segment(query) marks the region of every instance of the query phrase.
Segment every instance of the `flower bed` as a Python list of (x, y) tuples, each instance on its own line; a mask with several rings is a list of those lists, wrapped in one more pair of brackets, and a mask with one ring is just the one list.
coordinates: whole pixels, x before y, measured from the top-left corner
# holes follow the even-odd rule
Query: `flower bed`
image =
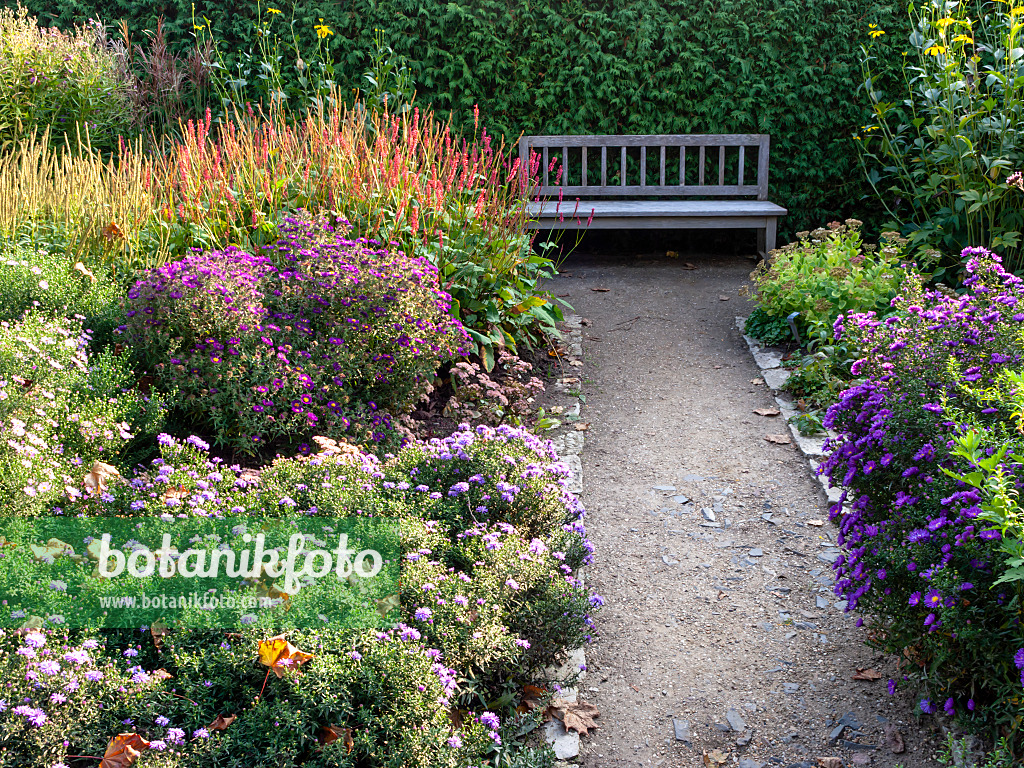
[[(280, 765), (283, 759), (298, 765), (463, 766), (485, 760), (511, 760), (522, 748), (522, 734), (539, 721), (541, 711), (514, 710), (524, 688), (567, 647), (585, 641), (599, 597), (587, 595), (573, 574), (590, 556), (579, 502), (564, 490), (569, 472), (547, 444), (522, 429), (464, 428), (446, 439), (408, 446), (385, 463), (370, 455), (326, 454), (277, 460), (256, 475), (210, 457), (202, 441), (161, 437), (163, 457), (127, 481), (111, 480), (106, 497), (83, 498), (65, 506), (64, 514), (156, 515), (181, 509), (194, 516), (244, 512), (254, 520), (290, 510), (321, 516), (386, 515), (402, 521), (402, 614), (393, 628), (382, 631), (297, 630), (288, 636), (298, 663), (273, 676), (260, 659), (272, 631), (260, 623), (230, 631), (63, 631), (50, 623), (38, 631), (5, 634), (0, 662), (7, 685), (0, 710), (0, 765), (45, 766), (74, 763), (75, 755), (100, 755), (118, 734), (143, 740), (141, 765)], [(157, 491), (173, 486), (181, 490), (170, 496)]]
[[(883, 320), (871, 312), (840, 317), (835, 330), (862, 351), (851, 372), (860, 379), (828, 410), (826, 425), (839, 432), (821, 469), (844, 494), (831, 511), (846, 552), (836, 564), (836, 593), (871, 620), (873, 644), (901, 656), (905, 679), (923, 680), (928, 692), (920, 706), (925, 712), (941, 709), (979, 727), (995, 725), (1016, 738), (1021, 715), (1021, 675), (1014, 655), (1024, 642), (1019, 620), (1022, 581), (1004, 581), (1008, 563), (1001, 532), (984, 510), (992, 498), (977, 465), (987, 461), (986, 473), (1001, 475), (1015, 496), (1022, 466), (1006, 452), (1021, 417), (1006, 389), (997, 389), (1008, 371), (1019, 370), (1024, 352), (1024, 292), (1020, 279), (1004, 272), (998, 257), (981, 248), (964, 250), (967, 275), (962, 296), (947, 290), (924, 290), (920, 282), (908, 281), (892, 304), (896, 312)], [(973, 430), (989, 441), (972, 453), (965, 450), (965, 438)], [(891, 680), (890, 692), (904, 681)]]

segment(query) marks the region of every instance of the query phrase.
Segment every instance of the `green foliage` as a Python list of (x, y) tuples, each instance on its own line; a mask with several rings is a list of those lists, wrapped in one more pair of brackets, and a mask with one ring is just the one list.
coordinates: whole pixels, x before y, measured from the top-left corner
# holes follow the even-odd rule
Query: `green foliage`
[(134, 118), (128, 80), (122, 64), (114, 54), (94, 44), (93, 30), (81, 28), (65, 33), (52, 29), (39, 29), (35, 18), (29, 17), (24, 7), (0, 9), (0, 146), (18, 142), (28, 134), (47, 131), (52, 142), (62, 145), (67, 141), (74, 147), (88, 133), (92, 146), (105, 153), (117, 147), (118, 136), (131, 128)]
[(796, 320), (802, 335), (819, 323), (831, 325), (840, 314), (849, 312), (884, 311), (902, 283), (906, 273), (900, 262), (900, 243), (892, 239), (885, 241), (881, 248), (861, 243), (861, 222), (851, 219), (844, 224), (832, 223), (828, 227), (797, 233), (799, 240), (778, 250), (769, 261), (761, 262), (752, 276), (757, 304), (771, 318), (784, 318), (794, 312), (800, 313)]
[(1024, 225), (1024, 182), (1020, 179), (1024, 156), (1019, 125), (1024, 117), (1024, 51), (1019, 20), (1024, 4), (1020, 0), (992, 3), (927, 0), (919, 10), (911, 6), (914, 25), (905, 61), (903, 94), (894, 101), (876, 87), (882, 63), (874, 41), (864, 48), (864, 80), (873, 115), (859, 137), (863, 163), (874, 191), (917, 250), (937, 249), (946, 255), (944, 266), (959, 265), (955, 256), (966, 246), (984, 246), (1000, 251), (1011, 269), (1020, 268)]
[[(497, 133), (512, 141), (522, 133), (768, 133), (772, 135), (771, 198), (790, 209), (782, 224), (787, 232), (811, 227), (815, 221), (864, 212), (862, 198), (871, 191), (859, 172), (852, 136), (871, 114), (855, 93), (860, 77), (860, 46), (868, 41), (869, 22), (889, 31), (876, 48), (879, 91), (885, 92), (887, 72), (897, 73), (909, 24), (903, 11), (887, 0), (673, 0), (604, 0), (595, 3), (510, 0), (356, 0), (337, 4), (294, 3), (290, 12), (301, 51), (315, 48), (319, 18), (335, 33), (325, 40), (342, 92), (367, 88), (363, 77), (378, 28), (384, 44), (406, 59), (421, 103), (455, 115), (457, 134), (471, 134), (473, 104), (480, 104), (481, 118)], [(192, 0), (170, 0), (159, 7), (137, 0), (69, 0), (58, 5), (32, 0), (31, 9), (62, 27), (93, 16), (110, 21), (124, 19), (136, 39), (162, 14), (172, 51), (184, 55), (194, 43)], [(236, 72), (235, 60), (256, 49), (260, 10), (254, 3), (200, 1), (195, 4), (195, 19), (210, 18), (230, 72)]]
[(785, 317), (776, 317), (771, 315), (760, 305), (752, 310), (745, 321), (744, 332), (748, 335), (770, 346), (780, 345), (789, 342), (795, 341)]

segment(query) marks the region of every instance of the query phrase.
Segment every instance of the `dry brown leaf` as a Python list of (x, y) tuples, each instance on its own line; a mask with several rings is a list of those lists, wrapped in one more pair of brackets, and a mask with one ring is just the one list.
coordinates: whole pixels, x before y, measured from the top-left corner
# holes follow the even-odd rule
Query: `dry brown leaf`
[(853, 680), (870, 681), (876, 681), (882, 679), (882, 675), (873, 668), (857, 668), (852, 677)]
[(693, 264), (689, 262), (685, 262), (682, 266), (683, 269), (688, 270), (695, 270), (697, 269), (696, 265)]
[(717, 599), (720, 600), (724, 599), (724, 598), (728, 597), (728, 594), (721, 590), (718, 591)]
[(578, 423), (574, 426), (576, 431), (588, 431), (590, 427), (590, 423)]
[(819, 768), (843, 768), (841, 758), (829, 756), (831, 757), (818, 757), (817, 760)]
[(762, 408), (756, 408), (753, 412), (758, 415), (766, 417), (772, 417), (780, 415), (781, 411), (777, 408), (773, 407), (766, 407)]
[(581, 367), (583, 366), (583, 362), (579, 360), (575, 359), (569, 361), (569, 365), (575, 367)]
[(171, 633), (169, 629), (162, 619), (158, 619), (150, 625), (150, 630), (154, 645), (158, 649), (162, 647), (164, 637), (165, 637)]
[(96, 278), (94, 274), (85, 266), (83, 262), (79, 261), (74, 264), (73, 269), (81, 273), (82, 275), (87, 277), (94, 283), (96, 282)]
[(599, 710), (594, 706), (585, 702), (571, 702), (557, 697), (548, 707), (547, 714), (556, 717), (562, 721), (566, 731), (573, 730), (582, 736), (588, 735), (589, 729), (596, 729), (600, 727), (592, 720), (600, 715)]
[(718, 768), (728, 762), (730, 754), (721, 750), (716, 749), (709, 752), (706, 750), (703, 751), (703, 763), (706, 768)]
[(110, 481), (122, 478), (119, 472), (115, 467), (103, 462), (95, 461), (90, 470), (83, 478), (83, 483), (88, 492), (94, 495), (102, 493), (106, 491)]
[(897, 726), (891, 723), (885, 725), (885, 735), (886, 745), (891, 752), (895, 754), (902, 754), (906, 748), (902, 736)]
[(133, 733), (122, 733), (114, 737), (108, 744), (98, 768), (128, 768), (133, 765), (140, 756), (142, 751), (149, 747), (149, 742), (137, 734)]
[(564, 347), (554, 347), (548, 350), (548, 356), (555, 358), (561, 357), (565, 355), (566, 351)]
[(289, 668), (297, 668), (313, 658), (312, 654), (301, 651), (285, 639), (285, 635), (281, 634), (259, 642), (258, 650), (260, 663), (270, 668), (278, 678), (283, 677), (284, 671)]
[(788, 435), (778, 434), (769, 434), (765, 436), (765, 440), (771, 443), (783, 445), (791, 444), (791, 440)]
[(330, 725), (322, 727), (318, 741), (323, 745), (328, 745), (339, 739), (343, 740), (347, 753), (351, 753), (354, 743), (352, 736), (352, 729), (348, 727), (343, 728), (339, 726)]
[(228, 716), (219, 715), (208, 727), (209, 730), (214, 731), (224, 731), (237, 719), (237, 715), (233, 714)]
[(377, 612), (384, 618), (393, 610), (398, 608), (400, 605), (400, 599), (398, 594), (392, 594), (376, 601)]
[(112, 222), (104, 227), (101, 231), (102, 236), (109, 240), (119, 239), (117, 238), (123, 239), (125, 235), (116, 223)]
[(758, 378), (750, 380), (750, 383), (754, 385), (764, 385), (764, 380), (760, 378)]
[(611, 290), (607, 288), (598, 287), (594, 287), (596, 288), (591, 288), (592, 291), (597, 292), (608, 292)]
[(729, 301), (731, 297), (723, 295), (719, 295), (719, 297), (718, 297), (720, 301)]
[(539, 708), (546, 693), (546, 689), (533, 685), (525, 685), (521, 702), (517, 708), (517, 712), (524, 714)]
[(820, 527), (824, 525), (824, 522), (821, 520), (815, 519), (813, 520), (808, 520), (807, 523), (808, 525), (816, 527)]

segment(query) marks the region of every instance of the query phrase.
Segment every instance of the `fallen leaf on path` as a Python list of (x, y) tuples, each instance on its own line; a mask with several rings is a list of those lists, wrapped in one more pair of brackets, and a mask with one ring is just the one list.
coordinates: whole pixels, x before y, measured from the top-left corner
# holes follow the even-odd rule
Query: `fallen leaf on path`
[(764, 385), (764, 382), (765, 383), (763, 379), (757, 378), (758, 379), (754, 379), (750, 380), (750, 383), (754, 385)]
[(137, 734), (133, 733), (122, 733), (114, 737), (108, 744), (98, 768), (128, 768), (133, 765), (140, 756), (142, 751), (149, 747), (149, 742)]
[(631, 688), (638, 693), (640, 693), (641, 692), (639, 688), (634, 685), (630, 685)]
[(570, 297), (570, 295), (569, 293), (565, 293), (563, 294), (556, 294), (557, 297), (562, 298)]
[(590, 427), (590, 423), (578, 423), (574, 426), (576, 431), (587, 431)]
[(592, 322), (587, 318), (582, 318), (580, 322), (581, 326), (588, 327), (592, 325)]
[(693, 264), (689, 262), (685, 262), (682, 266), (683, 269), (688, 270), (695, 270), (697, 269), (696, 265)]
[(728, 762), (730, 754), (721, 750), (716, 749), (709, 752), (706, 750), (703, 751), (703, 762), (706, 768), (718, 768)]
[(808, 525), (816, 527), (820, 527), (824, 525), (824, 522), (821, 520), (815, 519), (813, 520), (808, 520), (807, 523)]
[(790, 444), (791, 440), (788, 435), (776, 434), (769, 434), (765, 436), (765, 440), (771, 443), (783, 445)]
[(906, 748), (901, 734), (897, 726), (890, 723), (885, 726), (885, 733), (886, 745), (891, 752), (895, 754), (902, 754)]
[(574, 360), (569, 361), (569, 365), (575, 367), (581, 367), (583, 366), (583, 362), (579, 360), (574, 359)]
[(590, 289), (593, 291), (596, 292), (609, 292), (610, 290), (611, 289), (600, 287), (595, 287)]
[(237, 715), (233, 714), (226, 717), (220, 714), (208, 727), (209, 730), (214, 731), (224, 731), (237, 719)]
[(819, 757), (817, 760), (819, 768), (843, 768), (842, 761), (840, 757)]
[(720, 301), (726, 301), (730, 300), (730, 296), (720, 295), (718, 297)]
[(285, 639), (285, 635), (281, 634), (259, 642), (258, 652), (260, 663), (270, 668), (278, 678), (283, 677), (285, 668), (296, 668), (312, 659), (313, 655), (300, 650)]
[(772, 417), (780, 415), (781, 411), (777, 408), (773, 407), (766, 407), (762, 408), (758, 408), (754, 409), (753, 413), (766, 417)]
[(714, 365), (713, 368), (716, 369), (720, 369), (724, 366), (718, 365)]
[(555, 357), (555, 358), (564, 356), (566, 352), (565, 348), (561, 347), (553, 347), (548, 350), (548, 356), (551, 357)]
[(599, 710), (594, 706), (585, 702), (570, 702), (560, 698), (552, 701), (547, 712), (562, 721), (567, 731), (574, 730), (581, 736), (587, 736), (590, 729), (596, 729), (600, 727), (592, 720), (600, 715)]
[(853, 680), (870, 681), (876, 681), (881, 679), (882, 675), (873, 668), (857, 668), (852, 677)]
[(717, 598), (719, 600), (721, 600), (728, 597), (728, 594), (721, 590), (719, 590)]

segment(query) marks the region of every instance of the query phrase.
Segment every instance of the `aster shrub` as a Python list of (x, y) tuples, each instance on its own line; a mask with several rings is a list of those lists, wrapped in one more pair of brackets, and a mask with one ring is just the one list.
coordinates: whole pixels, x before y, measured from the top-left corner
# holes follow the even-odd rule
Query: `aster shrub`
[[(995, 386), (1007, 370), (1019, 369), (1024, 353), (1024, 285), (1003, 269), (998, 257), (984, 249), (966, 249), (962, 255), (967, 271), (963, 294), (924, 289), (919, 281), (908, 281), (892, 305), (896, 312), (883, 320), (871, 312), (839, 317), (834, 332), (863, 350), (852, 371), (859, 379), (828, 412), (825, 424), (838, 432), (821, 469), (844, 493), (830, 513), (840, 530), (837, 540), (847, 551), (836, 561), (836, 593), (873, 620), (873, 643), (904, 658), (907, 675), (922, 678), (930, 694), (921, 704), (925, 712), (940, 707), (976, 722), (1015, 728), (1020, 716), (1021, 681), (1013, 660), (1024, 639), (1018, 618), (1022, 582), (999, 583), (1006, 567), (1000, 532), (983, 513), (984, 491), (963, 480), (975, 470), (957, 437), (979, 428), (1002, 440), (1014, 418), (1010, 399), (979, 397), (974, 390)], [(1004, 464), (1008, 476), (1015, 477), (1018, 469), (1009, 461)], [(997, 449), (993, 443), (980, 455), (990, 457)]]
[(136, 437), (154, 434), (162, 419), (162, 407), (135, 389), (135, 377), (127, 363), (108, 352), (89, 354), (90, 333), (75, 319), (50, 320), (31, 314), (19, 322), (0, 321), (0, 428), (5, 436), (0, 448), (0, 492), (5, 496), (7, 513), (29, 512), (66, 495), (76, 496), (88, 492), (84, 478), (96, 461), (120, 466), (127, 462)]
[(283, 239), (259, 256), (234, 248), (189, 256), (150, 272), (128, 292), (126, 336), (143, 368), (163, 391), (178, 391), (174, 412), (185, 428), (209, 434), (216, 443), (247, 454), (281, 441), (300, 443), (315, 434), (338, 438), (346, 435), (362, 443), (394, 443), (398, 437), (395, 419), (431, 390), (436, 368), (462, 350), (465, 334), (459, 323), (449, 316), (449, 296), (438, 287), (437, 270), (422, 259), (410, 258), (372, 241), (346, 239), (344, 222), (336, 229), (323, 221), (289, 219), (282, 229)]
[[(102, 629), (84, 633), (99, 642), (66, 639), (61, 616), (18, 616), (39, 628), (26, 635), (1, 638), (8, 689), (0, 695), (0, 766), (50, 766), (60, 760), (73, 765), (73, 755), (99, 755), (117, 733), (137, 734), (148, 742), (144, 758), (156, 765), (275, 766), (279, 764), (456, 767), (479, 763), (513, 764), (523, 727), (540, 721), (540, 711), (521, 716), (515, 709), (524, 684), (536, 681), (537, 670), (586, 640), (601, 597), (587, 594), (574, 573), (590, 556), (580, 503), (565, 490), (569, 474), (548, 443), (519, 428), (463, 427), (447, 439), (411, 445), (384, 459), (319, 438), (323, 453), (278, 459), (261, 470), (246, 470), (211, 456), (204, 440), (160, 436), (161, 457), (129, 477), (111, 480), (106, 494), (63, 502), (63, 515), (151, 516), (170, 513), (202, 518), (241, 513), (254, 519), (278, 516), (385, 516), (399, 520), (402, 540), (400, 619), (387, 630), (293, 629), (287, 639), (313, 659), (278, 678), (257, 662), (257, 644), (277, 632), (262, 614), (233, 632), (177, 629), (155, 641), (150, 630)], [(85, 681), (116, 685), (122, 694), (114, 706)], [(235, 716), (223, 731), (213, 727), (219, 716)], [(82, 726), (69, 722), (83, 708)]]

